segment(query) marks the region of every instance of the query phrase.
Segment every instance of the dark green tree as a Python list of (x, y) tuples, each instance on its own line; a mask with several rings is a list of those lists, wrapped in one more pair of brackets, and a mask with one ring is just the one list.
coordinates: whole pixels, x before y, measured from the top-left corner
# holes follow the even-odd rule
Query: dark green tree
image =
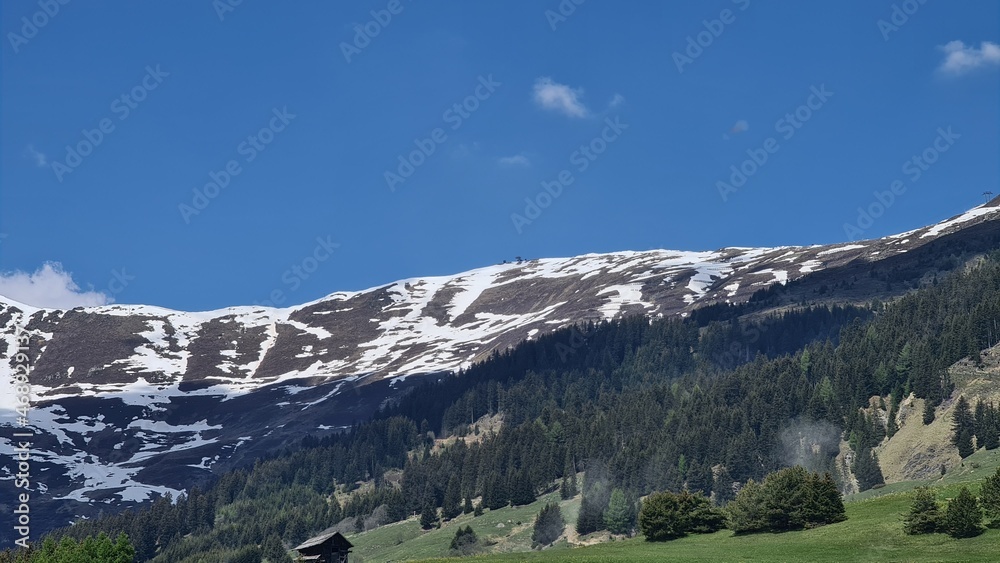
[(976, 498), (967, 487), (962, 487), (957, 497), (948, 504), (944, 521), (944, 529), (951, 536), (957, 538), (969, 538), (980, 534), (985, 530), (982, 524), (983, 518), (983, 512)]
[(457, 475), (453, 474), (449, 480), (444, 497), (442, 508), (442, 515), (445, 520), (450, 520), (455, 518), (462, 513), (461, 483)]
[(463, 527), (459, 527), (450, 545), (450, 549), (454, 555), (466, 556), (474, 554), (480, 550), (479, 540), (477, 535), (470, 525)]
[(856, 456), (853, 469), (861, 491), (865, 491), (885, 483), (883, 474), (880, 467), (877, 456), (870, 448), (862, 448), (858, 452)]
[(532, 546), (546, 546), (552, 544), (561, 536), (565, 529), (565, 525), (559, 505), (555, 503), (550, 503), (544, 506), (536, 517), (533, 528), (532, 537)]
[(440, 522), (437, 510), (432, 503), (426, 501), (421, 512), (420, 523), (422, 529), (429, 530), (438, 526)]
[(631, 533), (634, 526), (634, 511), (624, 492), (621, 489), (617, 488), (612, 491), (609, 501), (609, 505), (604, 515), (605, 526), (613, 534), (625, 535)]
[(689, 519), (682, 507), (678, 496), (669, 492), (663, 492), (650, 495), (643, 501), (638, 520), (641, 533), (645, 536), (646, 541), (655, 542), (669, 541), (687, 535), (689, 527)]
[(913, 502), (909, 511), (904, 518), (904, 530), (906, 534), (914, 535), (935, 533), (941, 529), (943, 516), (938, 505), (934, 491), (928, 487), (919, 487), (915, 490)]
[(981, 488), (979, 500), (986, 517), (991, 521), (991, 527), (1000, 527), (1000, 468), (998, 468), (995, 474), (986, 478)]
[(962, 395), (956, 404), (953, 415), (952, 434), (952, 442), (958, 449), (959, 454), (963, 459), (974, 453), (975, 449), (972, 441), (975, 434), (975, 420), (968, 400)]

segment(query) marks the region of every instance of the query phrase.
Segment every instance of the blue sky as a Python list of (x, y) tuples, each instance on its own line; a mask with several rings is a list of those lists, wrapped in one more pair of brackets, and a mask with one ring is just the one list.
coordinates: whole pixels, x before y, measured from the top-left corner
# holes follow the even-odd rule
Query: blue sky
[[(1000, 192), (1000, 6), (989, 0), (950, 3), (937, 0), (766, 3), (760, 0), (688, 2), (504, 1), (227, 2), (90, 3), (37, 0), (2, 3), (2, 116), (0, 181), (0, 293), (37, 304), (146, 303), (191, 311), (263, 302), (278, 294), (282, 306), (409, 277), (448, 274), (512, 259), (660, 248), (685, 250), (841, 242), (859, 235), (844, 225), (862, 226), (865, 239), (934, 223), (983, 202), (983, 191)], [(897, 181), (900, 193), (870, 223), (857, 218)]]

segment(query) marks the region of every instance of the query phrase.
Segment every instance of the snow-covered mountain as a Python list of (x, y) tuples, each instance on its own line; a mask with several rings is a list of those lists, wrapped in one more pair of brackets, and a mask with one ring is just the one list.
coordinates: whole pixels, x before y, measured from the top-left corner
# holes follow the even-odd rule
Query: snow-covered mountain
[[(709, 304), (745, 301), (762, 288), (799, 281), (802, 296), (822, 286), (865, 284), (874, 268), (897, 273), (906, 283), (942, 267), (942, 260), (1000, 247), (1000, 198), (936, 225), (882, 239), (825, 246), (725, 249), (702, 252), (649, 251), (600, 254), (502, 264), (444, 277), (414, 278), (358, 292), (338, 292), (313, 302), (291, 308), (241, 307), (194, 313), (137, 305), (116, 305), (68, 310), (38, 309), (0, 297), (0, 426), (14, 427), (13, 355), (17, 334), (29, 333), (33, 403), (28, 417), (34, 433), (32, 470), (49, 524), (64, 524), (76, 515), (93, 514), (103, 506), (146, 501), (155, 493), (178, 492), (202, 481), (213, 471), (225, 470), (309, 433), (332, 432), (371, 415), (379, 406), (420, 380), (464, 368), (497, 350), (577, 322), (637, 314), (656, 316), (682, 315)], [(0, 468), (0, 490), (11, 490), (14, 476), (8, 463)], [(0, 439), (0, 455), (13, 456), (15, 445), (7, 430)], [(866, 301), (874, 290), (861, 291)]]

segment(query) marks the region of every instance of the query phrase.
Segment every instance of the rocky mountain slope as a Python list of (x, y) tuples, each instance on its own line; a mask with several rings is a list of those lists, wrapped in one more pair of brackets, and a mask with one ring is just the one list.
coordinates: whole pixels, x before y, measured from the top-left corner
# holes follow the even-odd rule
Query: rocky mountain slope
[[(13, 354), (18, 333), (29, 334), (33, 403), (28, 417), (34, 434), (32, 472), (40, 494), (33, 508), (49, 525), (64, 524), (75, 516), (94, 514), (106, 505), (124, 506), (167, 492), (175, 494), (204, 480), (211, 472), (228, 469), (310, 433), (333, 432), (371, 415), (379, 406), (421, 380), (466, 367), (494, 351), (580, 321), (608, 319), (627, 314), (682, 315), (709, 304), (746, 301), (753, 293), (776, 284), (790, 284), (797, 302), (831, 295), (826, 288), (841, 287), (841, 299), (868, 299), (897, 292), (932, 273), (960, 265), (960, 257), (1000, 247), (1000, 198), (936, 225), (882, 239), (825, 246), (723, 249), (709, 252), (625, 252), (503, 264), (445, 277), (409, 279), (359, 292), (338, 292), (313, 302), (291, 308), (236, 307), (196, 314), (138, 305), (116, 305), (68, 310), (38, 309), (0, 297), (0, 426), (8, 427), (0, 438), (0, 455), (14, 455)], [(9, 464), (0, 468), (0, 488), (9, 499), (14, 477)]]

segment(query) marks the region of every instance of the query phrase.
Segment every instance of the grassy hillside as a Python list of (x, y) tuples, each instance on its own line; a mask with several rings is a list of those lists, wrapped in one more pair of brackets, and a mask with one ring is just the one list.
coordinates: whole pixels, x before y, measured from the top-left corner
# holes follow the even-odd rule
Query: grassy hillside
[[(638, 538), (567, 550), (566, 545), (541, 552), (495, 555), (478, 558), (473, 561), (534, 561), (550, 563), (689, 561), (879, 561), (997, 561), (1000, 556), (1000, 530), (989, 530), (980, 537), (958, 541), (942, 534), (909, 537), (902, 532), (902, 515), (908, 510), (911, 500), (910, 490), (920, 483), (896, 484), (897, 491), (883, 489), (878, 496), (861, 495), (846, 504), (848, 518), (846, 522), (807, 531), (736, 537), (729, 531), (703, 536), (692, 536), (668, 543), (652, 544)], [(936, 485), (940, 502), (954, 497), (962, 484), (985, 477), (989, 468), (1000, 466), (1000, 452), (980, 452), (966, 461), (966, 471), (945, 478)], [(424, 563), (448, 561), (448, 559), (435, 559)], [(976, 463), (979, 467), (972, 470), (971, 463)]]
[[(448, 556), (448, 546), (458, 526), (471, 525), (480, 538), (494, 542), (493, 553), (466, 560), (473, 561), (536, 561), (544, 563), (572, 563), (622, 561), (634, 562), (674, 560), (697, 561), (997, 561), (1000, 553), (1000, 530), (991, 530), (977, 538), (956, 541), (945, 535), (907, 536), (902, 532), (902, 516), (909, 508), (912, 488), (925, 483), (934, 486), (942, 503), (954, 497), (962, 485), (974, 484), (974, 492), (978, 492), (978, 483), (1000, 467), (1000, 451), (979, 451), (942, 478), (930, 481), (908, 481), (849, 497), (846, 505), (848, 521), (809, 531), (736, 537), (729, 530), (703, 536), (693, 536), (668, 543), (652, 544), (638, 538), (606, 542), (590, 546), (571, 548), (564, 538), (553, 547), (540, 552), (530, 550), (531, 522), (544, 503), (559, 499), (553, 494), (531, 505), (488, 512), (477, 519), (468, 514), (435, 530), (421, 532), (417, 519), (412, 519), (351, 537), (356, 546), (354, 551), (366, 563), (412, 560), (440, 563), (457, 560)], [(580, 500), (560, 502), (566, 522), (574, 522)]]
[(560, 502), (558, 493), (545, 496), (531, 505), (487, 511), (481, 516), (464, 515), (446, 523), (439, 529), (424, 531), (420, 529), (419, 521), (417, 517), (347, 537), (355, 546), (353, 553), (360, 556), (363, 563), (379, 563), (424, 558), (447, 556), (450, 544), (458, 528), (471, 525), (481, 542), (485, 540), (493, 543), (491, 550), (495, 552), (514, 552), (530, 550), (532, 529), (535, 516), (547, 502), (559, 502), (566, 521), (575, 521), (579, 508), (580, 498)]

